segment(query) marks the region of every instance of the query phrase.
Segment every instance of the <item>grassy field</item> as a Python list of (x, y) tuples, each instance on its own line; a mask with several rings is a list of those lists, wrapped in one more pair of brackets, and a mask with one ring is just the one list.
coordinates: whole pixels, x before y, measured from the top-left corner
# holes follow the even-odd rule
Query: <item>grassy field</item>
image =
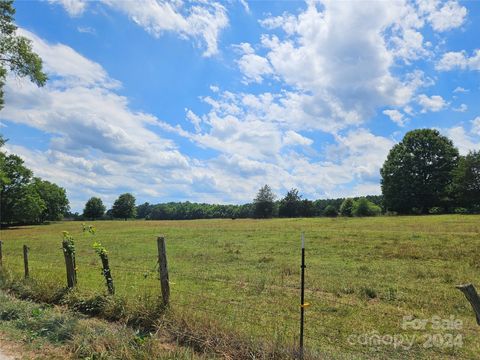
[[(298, 336), (300, 259), (300, 234), (304, 231), (306, 240), (306, 299), (311, 305), (306, 312), (306, 345), (313, 358), (438, 358), (475, 359), (480, 350), (479, 330), (469, 304), (454, 285), (476, 281), (480, 276), (480, 216), (449, 216), (248, 220), (149, 221), (109, 221), (92, 223), (98, 231), (94, 236), (82, 233), (80, 222), (65, 222), (48, 225), (22, 227), (2, 231), (4, 266), (20, 277), (23, 271), (22, 244), (30, 246), (30, 272), (33, 279), (53, 288), (65, 284), (65, 274), (61, 242), (63, 230), (69, 231), (76, 240), (79, 293), (105, 292), (99, 260), (91, 248), (92, 241), (99, 241), (108, 249), (117, 295), (132, 302), (159, 296), (160, 292), (156, 272), (156, 237), (160, 234), (166, 235), (170, 276), (172, 309), (194, 324), (208, 322), (220, 332), (281, 346), (294, 344)], [(437, 329), (429, 322), (424, 329), (401, 328), (404, 316), (428, 320), (435, 316), (445, 319), (453, 317), (463, 323), (454, 329)], [(389, 336), (414, 342), (410, 347), (392, 345)], [(380, 344), (365, 343), (376, 335), (380, 337)]]

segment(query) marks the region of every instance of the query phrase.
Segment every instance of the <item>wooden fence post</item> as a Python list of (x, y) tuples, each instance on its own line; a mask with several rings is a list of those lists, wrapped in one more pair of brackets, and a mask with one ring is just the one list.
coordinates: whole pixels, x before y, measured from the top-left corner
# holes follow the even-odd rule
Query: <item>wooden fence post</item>
[(2, 249), (3, 243), (0, 239), (0, 267), (3, 267), (3, 254)]
[(64, 240), (62, 243), (65, 261), (66, 267), (67, 280), (67, 284), (68, 288), (73, 288), (76, 284), (77, 282), (75, 264), (75, 258), (74, 251), (71, 247), (72, 245), (68, 243), (69, 242)]
[(475, 313), (476, 317), (477, 324), (480, 325), (480, 299), (478, 294), (475, 288), (472, 284), (467, 284), (463, 285), (459, 285), (455, 287), (460, 290), (465, 296), (470, 303)]
[(24, 267), (24, 274), (25, 278), (28, 278), (29, 276), (29, 268), (28, 261), (29, 247), (28, 249), (27, 245), (23, 245), (23, 249)]
[(164, 307), (169, 305), (169, 298), (170, 294), (169, 283), (168, 269), (167, 262), (166, 250), (165, 237), (161, 236), (157, 238), (158, 258), (161, 289), (163, 303)]
[(109, 294), (114, 294), (115, 292), (113, 281), (109, 264), (108, 255), (105, 253), (100, 255), (100, 256), (102, 263), (103, 270), (103, 274), (106, 280), (106, 283)]

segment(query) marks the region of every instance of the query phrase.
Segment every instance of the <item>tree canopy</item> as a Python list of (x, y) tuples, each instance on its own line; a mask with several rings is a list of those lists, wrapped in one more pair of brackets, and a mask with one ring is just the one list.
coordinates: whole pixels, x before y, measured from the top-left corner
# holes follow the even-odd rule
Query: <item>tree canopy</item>
[(298, 190), (294, 188), (287, 192), (287, 193), (283, 199), (281, 199), (279, 206), (279, 217), (296, 217), (300, 216), (300, 213), (302, 205), (302, 200)]
[(83, 212), (83, 217), (94, 220), (100, 218), (104, 215), (106, 208), (103, 203), (101, 199), (97, 197), (91, 197), (86, 203)]
[(400, 143), (395, 145), (390, 151), (381, 171), (381, 184), (385, 205), (388, 210), (395, 211), (399, 213), (428, 213), (428, 209), (435, 206), (441, 206), (448, 201), (448, 190), (452, 180), (452, 171), (456, 168), (459, 157), (458, 151), (453, 145), (452, 141), (441, 135), (437, 130), (429, 129), (419, 129), (408, 132)]
[(3, 86), (4, 86), (8, 72), (20, 77), (27, 77), (38, 86), (43, 86), (47, 80), (47, 76), (42, 69), (42, 59), (32, 50), (31, 41), (24, 36), (20, 36), (16, 33), (17, 27), (14, 23), (15, 10), (13, 6), (13, 0), (1, 0), (0, 3), (0, 109), (3, 109), (4, 99)]
[[(19, 156), (12, 154), (8, 154), (4, 151), (0, 151), (0, 222), (8, 224), (17, 223), (40, 223), (46, 221), (51, 221), (60, 220), (65, 212), (69, 211), (69, 203), (64, 189), (55, 184), (33, 176), (33, 172), (24, 165), (24, 161)], [(2, 137), (0, 143), (4, 144)]]
[(275, 200), (276, 196), (272, 191), (269, 185), (265, 185), (260, 188), (254, 201), (255, 208), (254, 213), (255, 218), (269, 218), (273, 217), (274, 213)]
[(465, 156), (460, 157), (458, 166), (453, 172), (452, 195), (456, 201), (456, 205), (478, 212), (480, 211), (480, 151), (473, 151)]
[(114, 218), (121, 218), (126, 220), (130, 218), (135, 218), (136, 215), (135, 198), (132, 194), (128, 193), (123, 193), (125, 194), (121, 194), (117, 200), (116, 199), (112, 208), (112, 214)]

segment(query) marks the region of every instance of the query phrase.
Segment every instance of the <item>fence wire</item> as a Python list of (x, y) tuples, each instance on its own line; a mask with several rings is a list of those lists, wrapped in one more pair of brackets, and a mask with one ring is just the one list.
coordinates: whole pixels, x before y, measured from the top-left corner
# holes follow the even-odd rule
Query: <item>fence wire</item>
[[(240, 273), (235, 277), (231, 274), (194, 273), (182, 271), (180, 267), (174, 267), (169, 273), (171, 309), (194, 317), (202, 317), (221, 323), (226, 323), (233, 328), (248, 331), (254, 328), (254, 334), (260, 338), (267, 338), (271, 333), (266, 329), (273, 330), (281, 338), (296, 341), (298, 334), (300, 302), (300, 285), (275, 283), (275, 278), (256, 281), (242, 278)], [(396, 306), (384, 307), (382, 312), (376, 305), (354, 295), (339, 295), (317, 287), (309, 289), (307, 280), (306, 297), (311, 306), (306, 309), (305, 337), (314, 346), (319, 344), (321, 338), (338, 339), (340, 330), (333, 328), (330, 322), (332, 317), (339, 318), (335, 311), (344, 310), (368, 315), (377, 320), (382, 317), (403, 316), (403, 311)], [(110, 266), (117, 295), (129, 298), (149, 296), (160, 299), (160, 288), (157, 256), (130, 256), (123, 263), (116, 261), (116, 254), (110, 254)], [(79, 288), (104, 292), (105, 288), (102, 273), (101, 263), (95, 255), (84, 251), (76, 256)], [(29, 255), (30, 278), (57, 280), (65, 277), (65, 265), (60, 255), (54, 260), (50, 257), (46, 261), (32, 250)], [(21, 254), (4, 250), (3, 267), (10, 270), (18, 277), (22, 277), (23, 265)], [(170, 324), (171, 330), (176, 336), (198, 342), (206, 340), (189, 333), (183, 333)], [(434, 306), (432, 302), (425, 302), (424, 306)]]

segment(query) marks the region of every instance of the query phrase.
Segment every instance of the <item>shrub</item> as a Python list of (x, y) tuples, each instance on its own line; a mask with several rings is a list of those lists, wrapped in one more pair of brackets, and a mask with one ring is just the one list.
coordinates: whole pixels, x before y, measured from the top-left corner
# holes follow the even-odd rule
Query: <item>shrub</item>
[(378, 206), (369, 201), (365, 198), (360, 198), (353, 203), (352, 212), (353, 215), (358, 217), (367, 216), (375, 216), (381, 214), (381, 208)]
[(324, 216), (331, 217), (336, 217), (338, 214), (336, 209), (332, 205), (328, 205), (323, 212)]
[(429, 214), (440, 214), (444, 213), (444, 209), (440, 207), (433, 207), (429, 209)]
[(468, 209), (461, 207), (456, 207), (458, 208), (454, 208), (454, 213), (457, 214), (468, 214)]

